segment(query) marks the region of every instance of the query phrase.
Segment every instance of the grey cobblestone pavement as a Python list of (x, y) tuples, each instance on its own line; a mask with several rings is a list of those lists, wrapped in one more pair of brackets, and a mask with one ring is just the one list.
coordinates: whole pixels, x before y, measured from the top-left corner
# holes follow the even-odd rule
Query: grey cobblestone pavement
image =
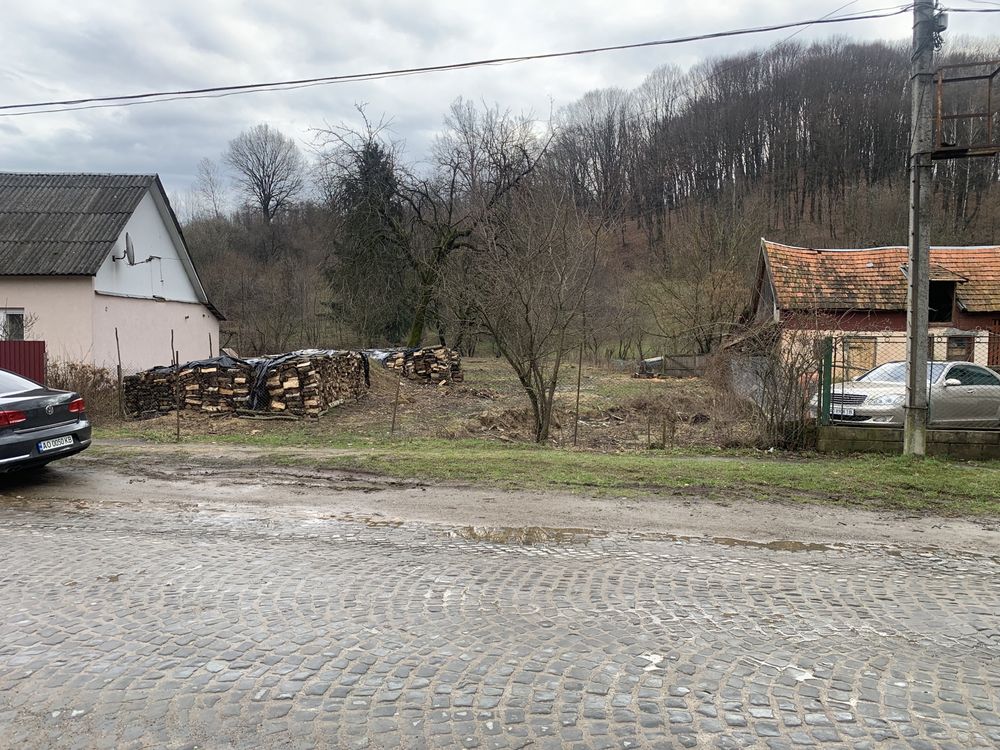
[(278, 511), (253, 515), (90, 508), (85, 501), (45, 509), (6, 502), (0, 513), (0, 747), (23, 748), (257, 747), (708, 748), (1000, 748), (1000, 560), (924, 550), (751, 544), (533, 530), (508, 534), (442, 526), (326, 518), (284, 518)]

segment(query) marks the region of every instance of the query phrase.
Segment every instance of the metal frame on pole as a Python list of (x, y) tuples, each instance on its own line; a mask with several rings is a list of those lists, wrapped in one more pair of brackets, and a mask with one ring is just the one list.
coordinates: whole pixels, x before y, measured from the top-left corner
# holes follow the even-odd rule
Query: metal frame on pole
[(928, 336), (930, 216), (930, 191), (932, 155), (934, 148), (933, 121), (934, 89), (933, 57), (937, 27), (933, 0), (915, 0), (911, 68), (912, 106), (911, 123), (909, 241), (907, 317), (907, 378), (903, 454), (925, 456), (928, 404)]

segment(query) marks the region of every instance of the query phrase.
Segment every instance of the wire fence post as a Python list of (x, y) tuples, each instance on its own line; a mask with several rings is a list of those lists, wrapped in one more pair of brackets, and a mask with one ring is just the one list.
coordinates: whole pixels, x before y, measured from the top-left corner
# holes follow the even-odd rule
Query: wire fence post
[(578, 361), (578, 368), (576, 388), (575, 413), (574, 421), (573, 442), (573, 446), (576, 447), (578, 439), (579, 416), (582, 373), (583, 352), (584, 343), (581, 339)]
[(397, 376), (396, 380), (397, 380), (394, 400), (392, 414), (390, 435), (394, 436), (396, 427), (398, 406), (399, 405), (401, 385), (401, 377)]
[(119, 333), (118, 328), (114, 327), (115, 334), (117, 358), (117, 378), (118, 414), (119, 418), (124, 419), (125, 415), (123, 387), (123, 373), (120, 346)]

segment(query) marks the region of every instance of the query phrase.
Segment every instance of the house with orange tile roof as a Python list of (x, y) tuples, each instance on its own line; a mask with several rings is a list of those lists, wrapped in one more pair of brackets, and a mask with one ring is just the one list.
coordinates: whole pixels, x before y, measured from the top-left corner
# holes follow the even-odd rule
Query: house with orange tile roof
[[(812, 330), (839, 337), (858, 363), (858, 369), (868, 369), (884, 362), (904, 358), (899, 346), (906, 328), (907, 277), (908, 252), (905, 246), (846, 249), (800, 248), (763, 239), (753, 297), (753, 317), (758, 324), (773, 323), (785, 331)], [(930, 251), (930, 306), (931, 359), (972, 361), (1000, 369), (1000, 246), (933, 246)]]

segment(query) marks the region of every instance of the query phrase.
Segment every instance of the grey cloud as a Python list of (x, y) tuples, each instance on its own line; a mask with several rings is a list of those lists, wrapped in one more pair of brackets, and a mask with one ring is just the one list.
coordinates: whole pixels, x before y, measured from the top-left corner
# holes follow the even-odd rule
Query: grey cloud
[[(2, 100), (12, 102), (318, 76), (627, 42), (823, 15), (838, 4), (833, 0), (652, 3), (642, 0), (622, 0), (610, 6), (603, 0), (525, 0), (413, 3), (408, 0), (319, 3), (176, 0), (170, 2), (77, 0), (57, 13), (43, 3), (17, 3), (5, 16), (7, 70), (0, 73)], [(366, 102), (373, 117), (386, 113), (412, 159), (422, 158), (450, 102), (460, 95), (548, 118), (550, 107), (567, 105), (595, 87), (635, 88), (655, 66), (670, 62), (686, 67), (704, 58), (774, 44), (789, 31), (754, 37), (428, 75), (245, 96), (0, 120), (0, 169), (160, 172), (170, 191), (186, 191), (201, 157), (217, 158), (231, 138), (255, 122), (267, 121), (307, 145), (316, 126), (356, 118), (355, 103)], [(794, 38), (804, 41), (846, 32), (857, 38), (907, 38), (910, 19), (899, 19), (805, 30)], [(950, 34), (995, 32), (982, 19), (953, 18)], [(869, 0), (850, 9), (885, 5)]]

